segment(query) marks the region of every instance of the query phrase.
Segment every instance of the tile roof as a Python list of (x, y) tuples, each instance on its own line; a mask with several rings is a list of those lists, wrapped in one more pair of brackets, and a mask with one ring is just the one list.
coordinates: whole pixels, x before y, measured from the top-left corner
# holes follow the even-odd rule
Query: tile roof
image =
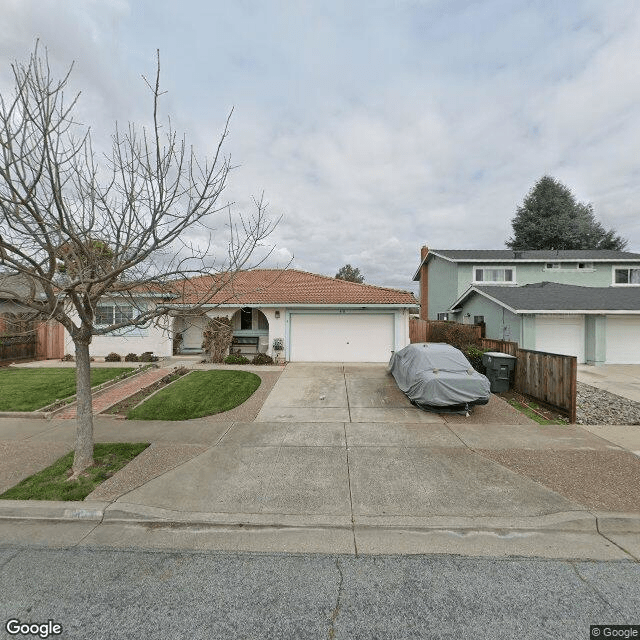
[(606, 250), (534, 250), (514, 251), (510, 249), (498, 250), (448, 250), (432, 249), (429, 254), (436, 253), (456, 261), (479, 260), (582, 260), (640, 260), (640, 254), (626, 251)]
[(608, 311), (640, 311), (640, 287), (587, 287), (547, 282), (541, 282), (517, 287), (505, 286), (474, 286), (473, 288), (485, 293), (515, 310), (522, 311), (542, 310), (559, 311), (565, 310)]
[[(237, 272), (228, 282), (222, 275), (202, 276), (174, 283), (174, 289), (179, 292), (179, 298), (173, 301), (178, 304), (192, 304), (201, 300), (203, 295), (210, 296), (208, 302), (212, 304), (229, 304), (246, 306), (264, 304), (312, 304), (317, 305), (366, 304), (384, 304), (398, 306), (417, 306), (417, 301), (412, 292), (379, 286), (349, 282), (330, 277), (292, 269), (281, 270), (269, 269), (257, 269)], [(222, 288), (211, 296), (210, 291), (221, 284)]]

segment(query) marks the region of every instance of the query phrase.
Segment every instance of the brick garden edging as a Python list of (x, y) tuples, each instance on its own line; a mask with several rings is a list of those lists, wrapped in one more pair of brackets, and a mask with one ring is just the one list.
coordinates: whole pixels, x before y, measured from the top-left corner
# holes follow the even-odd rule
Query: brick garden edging
[[(49, 409), (58, 405), (60, 401), (57, 401), (42, 408), (32, 411), (14, 411), (0, 412), (0, 418), (19, 418), (42, 419), (49, 420), (56, 417), (60, 417), (59, 414), (76, 406), (76, 394), (62, 400), (70, 401), (65, 404), (55, 409)], [(129, 375), (123, 379), (113, 379), (105, 382), (92, 388), (92, 398), (111, 387), (131, 381), (139, 379), (140, 376), (150, 371), (159, 371), (162, 369), (150, 369), (143, 366), (137, 371)], [(104, 407), (102, 412), (109, 407)], [(72, 417), (75, 417), (75, 413)]]

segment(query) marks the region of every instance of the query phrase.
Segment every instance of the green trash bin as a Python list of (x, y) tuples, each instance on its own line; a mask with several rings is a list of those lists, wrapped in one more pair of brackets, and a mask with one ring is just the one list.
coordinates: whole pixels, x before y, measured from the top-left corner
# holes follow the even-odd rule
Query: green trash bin
[(511, 355), (499, 352), (485, 352), (482, 357), (482, 362), (486, 369), (486, 375), (490, 382), (490, 392), (497, 393), (509, 391), (511, 375), (515, 368), (516, 357)]

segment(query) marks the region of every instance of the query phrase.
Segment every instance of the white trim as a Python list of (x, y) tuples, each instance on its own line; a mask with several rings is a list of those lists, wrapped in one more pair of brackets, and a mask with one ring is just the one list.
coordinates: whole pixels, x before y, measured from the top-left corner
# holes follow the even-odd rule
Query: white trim
[(514, 308), (481, 290), (472, 285), (460, 298), (454, 302), (449, 311), (454, 312), (454, 309), (459, 307), (472, 293), (476, 293), (480, 295), (513, 313), (518, 315), (527, 314), (565, 314), (596, 315), (608, 314), (633, 315), (640, 315), (640, 310), (635, 310), (623, 309), (619, 310), (603, 309), (595, 309), (587, 310), (581, 309), (577, 310), (569, 309), (518, 309)]
[(195, 306), (199, 309), (232, 308), (250, 307), (259, 309), (263, 308), (284, 309), (282, 308), (303, 309), (314, 309), (332, 311), (343, 309), (363, 310), (374, 309), (378, 310), (385, 309), (391, 312), (404, 309), (419, 309), (419, 304), (383, 303), (351, 304), (345, 304), (337, 303), (333, 304), (311, 303), (288, 303), (284, 302), (276, 303), (237, 303), (206, 304), (202, 305), (176, 304), (172, 305), (171, 309), (177, 311)]
[(459, 307), (465, 300), (468, 296), (474, 292), (483, 296), (489, 300), (495, 303), (513, 313), (521, 313), (503, 302), (481, 290), (472, 285), (467, 290), (461, 297), (456, 300), (449, 310), (454, 313), (456, 313), (455, 309)]
[[(478, 264), (473, 266), (472, 271), (472, 284), (493, 285), (513, 285), (517, 286), (517, 280), (516, 267), (508, 264), (503, 266), (499, 265), (493, 266)], [(496, 270), (502, 269), (504, 271), (511, 270), (513, 279), (509, 281), (505, 280), (476, 280), (476, 271), (480, 269), (483, 270), (487, 269)]]
[(590, 310), (566, 310), (556, 309), (548, 310), (544, 309), (540, 310), (532, 310), (527, 309), (523, 310), (516, 310), (515, 312), (519, 314), (568, 314), (575, 315), (573, 314), (587, 315), (599, 315), (603, 314), (610, 315), (640, 315), (640, 310), (612, 310), (608, 309)]
[(615, 283), (615, 274), (616, 270), (621, 269), (619, 270), (625, 269), (629, 270), (634, 269), (639, 269), (640, 267), (639, 265), (618, 264), (620, 265), (612, 265), (612, 287), (640, 287), (640, 283)]
[(582, 259), (578, 258), (530, 258), (526, 259), (522, 258), (505, 257), (501, 258), (483, 258), (479, 256), (468, 258), (449, 258), (434, 252), (433, 255), (438, 255), (442, 258), (451, 262), (477, 263), (480, 259), (484, 263), (537, 263), (560, 262), (582, 262), (617, 263), (621, 264), (626, 263), (635, 263), (640, 264), (640, 258), (586, 258)]

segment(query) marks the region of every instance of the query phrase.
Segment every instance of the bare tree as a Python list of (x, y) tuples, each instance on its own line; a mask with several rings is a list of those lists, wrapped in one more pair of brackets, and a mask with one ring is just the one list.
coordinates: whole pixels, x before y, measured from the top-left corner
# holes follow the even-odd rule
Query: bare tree
[[(173, 299), (194, 275), (217, 273), (215, 289), (197, 290), (199, 300), (192, 300), (194, 307), (206, 302), (219, 289), (227, 285), (237, 270), (248, 267), (254, 250), (264, 242), (276, 224), (267, 217), (263, 200), (257, 200), (254, 213), (233, 219), (227, 207), (219, 202), (232, 168), (221, 147), (228, 134), (228, 119), (211, 160), (200, 159), (168, 122), (161, 123), (158, 104), (161, 97), (159, 53), (155, 80), (147, 83), (152, 97), (153, 123), (148, 129), (129, 124), (125, 131), (116, 126), (111, 151), (100, 164), (92, 148), (90, 132), (73, 118), (79, 94), (68, 98), (65, 92), (73, 65), (60, 80), (53, 76), (46, 51), (42, 56), (37, 44), (28, 62), (12, 64), (15, 87), (11, 96), (0, 95), (0, 281), (20, 276), (23, 283), (16, 301), (41, 318), (52, 318), (62, 323), (74, 341), (77, 366), (77, 426), (73, 478), (93, 463), (93, 430), (89, 346), (93, 337), (125, 327), (142, 326), (167, 316)], [(127, 304), (127, 313), (116, 313), (107, 324), (96, 323), (96, 306), (105, 297)], [(222, 214), (227, 235), (225, 256), (211, 256), (213, 221)], [(187, 232), (205, 240), (205, 248), (196, 248), (187, 242)], [(135, 305), (147, 293), (156, 296), (154, 305)]]

